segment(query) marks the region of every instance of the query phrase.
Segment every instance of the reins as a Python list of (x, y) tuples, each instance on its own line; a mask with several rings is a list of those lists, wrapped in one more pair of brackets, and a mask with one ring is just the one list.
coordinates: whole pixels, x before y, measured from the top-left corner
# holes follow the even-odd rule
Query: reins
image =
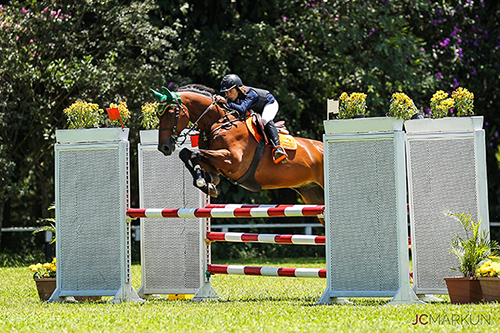
[[(180, 133), (176, 136), (173, 135), (176, 145), (180, 146), (184, 144), (187, 139), (187, 137), (192, 131), (196, 130), (198, 123), (206, 113), (210, 110), (212, 106), (216, 105), (216, 101), (212, 96), (212, 102), (203, 112), (198, 118), (192, 125), (188, 127), (188, 131), (185, 133), (181, 135)], [(181, 136), (184, 140), (180, 143), (177, 143), (177, 139)]]
[[(189, 134), (194, 131), (197, 130), (198, 124), (203, 117), (207, 114), (214, 105), (219, 109), (216, 99), (212, 95), (212, 103), (208, 105), (208, 106), (197, 119), (196, 121), (189, 126), (187, 132), (181, 133), (183, 134), (177, 132), (177, 126), (181, 108), (186, 115), (188, 111), (184, 107), (180, 98), (172, 103), (165, 106), (164, 110), (161, 115), (162, 116), (169, 107), (175, 105), (174, 122), (173, 127), (160, 127), (159, 130), (172, 130), (172, 137), (176, 145), (180, 146), (184, 144)], [(231, 110), (229, 113), (226, 108), (223, 108), (224, 114), (219, 120), (225, 116), (227, 120), (215, 129), (211, 131), (208, 135), (211, 135), (217, 131), (233, 123), (239, 119), (231, 120), (227, 119), (227, 116), (238, 111)], [(181, 142), (177, 142), (179, 138), (185, 139)]]
[(241, 120), (237, 117), (234, 118), (236, 119), (231, 120), (227, 118), (227, 116), (235, 113), (238, 114), (238, 111), (234, 110), (230, 110), (228, 113), (227, 110), (223, 117), (226, 117), (226, 121), (221, 124), (211, 131), (208, 135), (210, 136), (215, 133), (223, 129), (227, 129), (231, 128), (234, 123)]

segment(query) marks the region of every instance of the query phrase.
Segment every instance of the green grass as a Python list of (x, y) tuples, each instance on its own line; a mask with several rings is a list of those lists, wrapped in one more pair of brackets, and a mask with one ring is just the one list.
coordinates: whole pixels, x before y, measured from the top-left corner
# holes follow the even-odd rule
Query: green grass
[[(498, 303), (475, 305), (451, 305), (447, 296), (442, 296), (448, 302), (419, 305), (384, 306), (390, 298), (353, 299), (354, 305), (313, 306), (325, 289), (327, 282), (323, 279), (287, 278), (217, 275), (212, 277), (212, 283), (222, 300), (202, 302), (154, 300), (142, 304), (129, 302), (114, 304), (103, 302), (63, 303), (40, 303), (31, 274), (26, 267), (0, 268), (0, 332), (22, 331), (53, 332), (143, 332), (253, 332), (257, 331), (272, 332), (331, 332), (335, 331), (364, 332), (403, 332), (408, 330), (445, 332), (500, 331), (500, 307)], [(325, 267), (324, 261), (316, 259), (305, 260), (285, 259), (277, 261), (239, 261), (244, 264), (292, 267)], [(460, 316), (469, 320), (441, 325), (437, 323), (412, 325), (417, 315), (424, 314), (450, 318)], [(133, 265), (133, 286), (138, 289), (140, 285), (140, 266)], [(490, 316), (490, 323), (470, 324), (470, 318), (476, 321), (478, 315)]]

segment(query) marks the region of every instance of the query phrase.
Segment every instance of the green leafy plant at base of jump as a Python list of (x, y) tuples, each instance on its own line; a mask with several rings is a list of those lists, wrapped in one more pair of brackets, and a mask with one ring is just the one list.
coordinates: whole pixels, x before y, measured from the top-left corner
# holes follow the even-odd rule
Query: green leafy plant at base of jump
[[(36, 234), (40, 232), (47, 231), (51, 232), (53, 233), (53, 237), (50, 243), (48, 244), (52, 244), (56, 241), (55, 232), (56, 234), (56, 229), (55, 222), (56, 222), (55, 218), (45, 218), (36, 222), (40, 224), (46, 224), (39, 228), (34, 231), (33, 230), (33, 234)], [(51, 205), (48, 209), (49, 211), (54, 210), (55, 210), (55, 205)]]
[(456, 213), (448, 213), (447, 216), (455, 217), (461, 224), (465, 233), (465, 238), (457, 234), (458, 235), (453, 236), (451, 243), (452, 250), (449, 252), (455, 254), (459, 260), (460, 264), (456, 267), (452, 267), (451, 270), (460, 271), (464, 277), (475, 277), (478, 269), (483, 261), (495, 255), (494, 251), (499, 249), (499, 244), (495, 241), (490, 241), (488, 233), (485, 229), (481, 234), (480, 229), (481, 219), (477, 224), (472, 220), (471, 215), (464, 212), (460, 214)]

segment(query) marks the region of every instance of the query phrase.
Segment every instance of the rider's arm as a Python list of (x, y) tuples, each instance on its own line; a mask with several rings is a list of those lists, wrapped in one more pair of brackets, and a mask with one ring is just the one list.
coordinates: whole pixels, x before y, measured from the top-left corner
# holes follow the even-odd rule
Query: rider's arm
[(248, 110), (250, 109), (253, 104), (257, 101), (258, 97), (257, 93), (253, 90), (249, 90), (243, 100), (238, 100), (234, 102), (228, 101), (227, 103), (230, 108), (236, 110), (241, 114), (243, 114)]

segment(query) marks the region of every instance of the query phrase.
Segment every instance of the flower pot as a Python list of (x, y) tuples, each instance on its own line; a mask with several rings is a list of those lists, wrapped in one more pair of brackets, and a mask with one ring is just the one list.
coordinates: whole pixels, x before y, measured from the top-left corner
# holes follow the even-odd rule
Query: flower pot
[[(40, 300), (43, 302), (48, 300), (56, 288), (56, 278), (46, 278), (40, 279), (34, 278), (37, 288)], [(74, 296), (75, 300), (80, 302), (83, 301), (98, 301), (103, 298), (100, 296)]]
[(401, 131), (403, 127), (403, 120), (390, 117), (369, 117), (367, 118), (350, 119), (328, 120), (324, 120), (325, 134), (343, 134), (359, 133), (382, 132), (390, 132)]
[(124, 141), (128, 139), (129, 133), (129, 128), (89, 128), (87, 129), (76, 129), (56, 130), (56, 141), (59, 143), (86, 143), (105, 142)]
[(481, 288), (483, 297), (485, 302), (492, 302), (496, 301), (500, 302), (500, 278), (496, 277), (478, 277), (478, 279), (480, 283)]
[(452, 304), (458, 304), (479, 303), (483, 301), (483, 296), (480, 282), (478, 278), (474, 277), (450, 277), (445, 279), (447, 287), (450, 298)]
[(41, 301), (47, 301), (50, 297), (54, 291), (56, 287), (56, 278), (44, 278), (42, 279), (34, 278), (37, 288), (39, 297)]

